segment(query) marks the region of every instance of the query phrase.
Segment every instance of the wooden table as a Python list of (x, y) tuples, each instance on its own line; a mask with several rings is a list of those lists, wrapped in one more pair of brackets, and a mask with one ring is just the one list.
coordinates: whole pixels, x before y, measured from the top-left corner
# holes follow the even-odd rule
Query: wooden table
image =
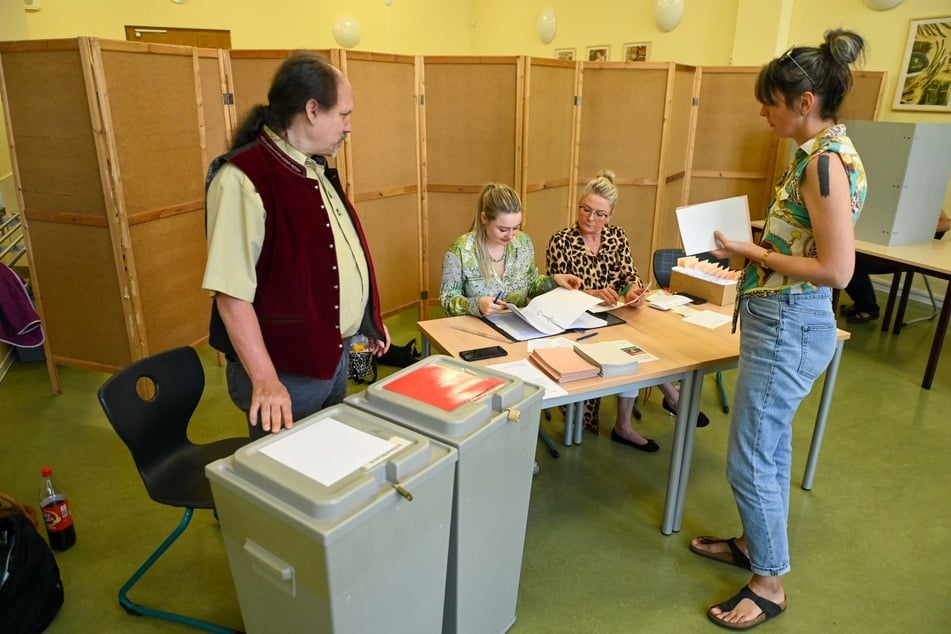
[[(922, 388), (931, 389), (951, 315), (951, 240), (933, 240), (898, 246), (888, 246), (856, 240), (856, 251), (873, 259), (895, 265), (898, 269), (910, 273), (915, 272), (940, 278), (948, 282), (942, 306), (936, 326), (931, 349), (922, 381)], [(899, 304), (893, 333), (898, 335), (911, 287), (911, 274), (907, 275)], [(888, 320), (893, 310), (899, 277), (895, 275), (885, 311), (883, 322), (883, 331), (888, 329)]]
[[(543, 401), (542, 407), (578, 404), (566, 416), (565, 445), (581, 443), (581, 401), (675, 380), (681, 380), (681, 402), (690, 406), (678, 408), (668, 475), (667, 491), (661, 530), (666, 536), (680, 530), (695, 433), (695, 422), (699, 409), (700, 395), (704, 374), (736, 367), (739, 354), (739, 335), (730, 333), (729, 324), (711, 330), (685, 322), (676, 314), (644, 307), (636, 309), (626, 307), (613, 312), (626, 323), (597, 330), (599, 340), (627, 339), (658, 357), (656, 361), (641, 364), (636, 374), (604, 378), (600, 377), (561, 384), (568, 392), (567, 396)], [(423, 337), (423, 353), (428, 354), (432, 348), (455, 357), (463, 350), (491, 345), (490, 338), (500, 338), (499, 333), (477, 318), (465, 316), (417, 322)], [(826, 375), (802, 487), (807, 490), (811, 489), (843, 345), (849, 334), (840, 330), (838, 347)], [(479, 365), (488, 365), (502, 361), (518, 361), (528, 357), (527, 344), (523, 342), (497, 343), (508, 351), (507, 357), (481, 361)], [(730, 314), (732, 306), (720, 307), (706, 304), (702, 307)], [(483, 333), (483, 337), (456, 328)]]

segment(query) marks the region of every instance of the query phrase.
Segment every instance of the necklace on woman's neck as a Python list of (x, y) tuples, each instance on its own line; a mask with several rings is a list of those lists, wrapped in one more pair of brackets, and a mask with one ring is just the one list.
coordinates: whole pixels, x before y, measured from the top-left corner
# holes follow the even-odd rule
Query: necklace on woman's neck
[(487, 252), (489, 259), (494, 263), (500, 263), (504, 260), (505, 256), (505, 247), (503, 247), (501, 255), (496, 259), (496, 258), (492, 256), (491, 252)]

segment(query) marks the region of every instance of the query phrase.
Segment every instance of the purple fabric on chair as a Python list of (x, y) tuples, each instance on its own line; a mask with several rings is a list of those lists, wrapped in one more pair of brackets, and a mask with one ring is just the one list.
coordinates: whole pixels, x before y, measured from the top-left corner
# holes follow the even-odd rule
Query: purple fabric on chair
[(30, 298), (25, 285), (18, 275), (4, 264), (0, 264), (0, 341), (22, 348), (34, 348), (43, 344), (45, 337), (41, 326), (41, 322)]

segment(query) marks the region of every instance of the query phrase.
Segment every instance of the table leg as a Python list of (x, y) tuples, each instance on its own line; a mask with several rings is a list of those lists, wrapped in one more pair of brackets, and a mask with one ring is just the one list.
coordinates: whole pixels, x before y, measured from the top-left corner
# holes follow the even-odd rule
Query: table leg
[(897, 311), (895, 316), (895, 320), (893, 330), (893, 334), (899, 334), (903, 325), (904, 316), (911, 290), (914, 273), (913, 271), (906, 271), (905, 280)]
[(582, 444), (583, 425), (584, 419), (584, 401), (579, 401), (575, 403), (574, 414), (574, 443), (579, 445)]
[(832, 359), (826, 372), (821, 393), (819, 408), (816, 419), (801, 488), (808, 491), (812, 489), (814, 477), (828, 416), (844, 345), (844, 340), (836, 342), (836, 348)]
[(675, 512), (673, 530), (678, 533), (681, 528), (684, 511), (687, 486), (689, 479), (689, 474), (692, 463), (692, 456), (696, 432), (696, 421), (699, 411), (703, 382), (705, 374), (702, 370), (697, 370), (692, 385), (692, 390), (686, 401), (681, 401), (688, 405), (683, 448), (681, 470), (678, 482), (677, 502)]
[(938, 320), (931, 350), (922, 384), (922, 387), (930, 390), (932, 385), (934, 376), (940, 356), (944, 340), (951, 316), (951, 281), (949, 281), (947, 287), (940, 315)]
[(882, 324), (881, 329), (883, 333), (888, 331), (891, 318), (898, 292), (901, 275), (901, 271), (896, 271), (893, 275), (885, 310), (885, 311), (882, 317)]
[(430, 340), (426, 336), (421, 334), (421, 344), (422, 348), (421, 353), (421, 357), (427, 357), (431, 355), (431, 345)]
[[(661, 530), (664, 535), (671, 535), (674, 530), (679, 530), (679, 525), (674, 529), (680, 489), (680, 479), (684, 456), (685, 438), (690, 427), (688, 423), (691, 408), (679, 406), (672, 443), (665, 505)], [(695, 381), (695, 372), (689, 372), (682, 378), (680, 390), (680, 403), (685, 404), (691, 402)]]
[(563, 444), (570, 447), (573, 443), (574, 433), (574, 413), (575, 403), (569, 403), (565, 405), (565, 411), (564, 416), (565, 424)]

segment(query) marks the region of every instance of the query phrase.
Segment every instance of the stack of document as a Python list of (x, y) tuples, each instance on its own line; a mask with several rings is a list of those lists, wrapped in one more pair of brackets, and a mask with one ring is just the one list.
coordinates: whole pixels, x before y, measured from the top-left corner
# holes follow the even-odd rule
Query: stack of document
[(560, 347), (552, 347), (548, 348), (536, 348), (530, 355), (530, 359), (555, 381), (559, 383), (569, 382), (598, 376), (600, 371), (599, 367), (590, 363), (577, 354), (572, 348)]
[(557, 335), (569, 329), (582, 329), (603, 326), (605, 321), (585, 314), (588, 309), (600, 303), (600, 299), (578, 290), (574, 290), (558, 287), (532, 299), (527, 306), (520, 308), (508, 302), (505, 306), (527, 326), (542, 335)]
[(574, 351), (586, 360), (600, 368), (601, 377), (610, 377), (623, 374), (632, 374), (638, 372), (638, 361), (635, 355), (640, 354), (642, 349), (625, 340), (616, 340), (588, 344), (582, 343), (574, 343)]

